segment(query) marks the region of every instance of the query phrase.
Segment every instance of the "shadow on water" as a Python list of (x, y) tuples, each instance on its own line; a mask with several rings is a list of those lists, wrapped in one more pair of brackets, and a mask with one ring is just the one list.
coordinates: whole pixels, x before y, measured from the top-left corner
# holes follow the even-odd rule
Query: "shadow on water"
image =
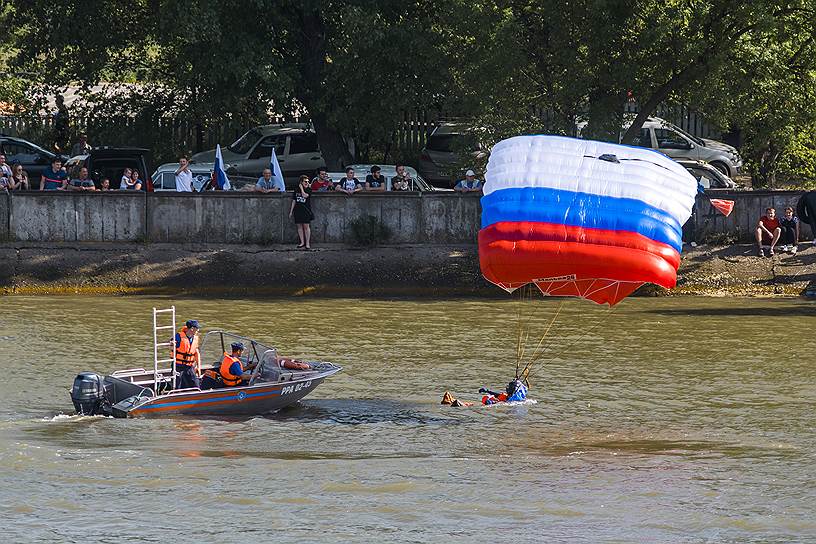
[(643, 310), (647, 313), (670, 316), (689, 317), (697, 316), (726, 317), (732, 316), (759, 317), (799, 317), (803, 316), (812, 317), (816, 316), (816, 306), (804, 304), (796, 305), (787, 304), (779, 307), (769, 307), (764, 305), (752, 307), (672, 308)]

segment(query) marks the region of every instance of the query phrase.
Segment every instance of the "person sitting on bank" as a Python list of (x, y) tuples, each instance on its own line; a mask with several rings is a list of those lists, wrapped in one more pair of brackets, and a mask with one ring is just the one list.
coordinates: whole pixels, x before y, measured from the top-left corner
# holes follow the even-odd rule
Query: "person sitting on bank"
[(381, 168), (375, 165), (371, 167), (370, 172), (366, 177), (365, 186), (365, 191), (378, 192), (386, 191), (386, 181), (385, 177), (381, 175)]
[(67, 173), (62, 167), (62, 160), (58, 156), (52, 159), (51, 166), (46, 168), (43, 172), (41, 176), (40, 191), (64, 190), (67, 183)]
[(89, 178), (87, 166), (80, 169), (78, 178), (72, 179), (67, 187), (68, 190), (75, 191), (95, 191), (96, 189), (94, 182)]
[(474, 171), (469, 169), (465, 174), (465, 179), (461, 180), (455, 185), (454, 190), (458, 192), (480, 192), (482, 189), (482, 182), (476, 179)]
[(244, 380), (248, 381), (250, 377), (245, 371), (254, 369), (255, 365), (253, 364), (244, 368), (240, 358), (244, 350), (244, 345), (240, 342), (231, 343), (232, 354), (225, 353), (220, 366), (219, 373), (224, 386), (227, 387), (233, 387), (240, 386)]
[(782, 246), (781, 251), (789, 253), (793, 255), (797, 254), (799, 234), (799, 219), (795, 214), (793, 207), (789, 206), (784, 209), (784, 216), (779, 220), (781, 232), (780, 239)]
[(755, 233), (758, 247), (758, 254), (761, 258), (765, 256), (763, 245), (770, 245), (769, 255), (773, 257), (775, 247), (781, 235), (781, 231), (780, 224), (773, 207), (768, 207), (764, 215), (758, 221)]
[(176, 353), (175, 367), (176, 373), (175, 389), (192, 388), (200, 388), (200, 382), (199, 378), (200, 368), (200, 356), (198, 330), (200, 329), (198, 320), (188, 320), (183, 328), (175, 335)]
[(258, 180), (255, 187), (255, 192), (265, 193), (263, 194), (274, 192), (276, 193), (285, 192), (285, 186), (282, 180), (278, 181), (277, 177), (273, 177), (270, 167), (263, 170), (262, 176)]

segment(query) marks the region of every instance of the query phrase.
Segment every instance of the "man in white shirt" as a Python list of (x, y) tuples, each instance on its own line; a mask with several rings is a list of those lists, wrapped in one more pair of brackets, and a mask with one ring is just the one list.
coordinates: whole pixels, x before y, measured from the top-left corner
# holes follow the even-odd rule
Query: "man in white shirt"
[(176, 192), (193, 192), (192, 179), (192, 174), (189, 169), (189, 160), (183, 155), (179, 160), (179, 168), (176, 170), (175, 174)]

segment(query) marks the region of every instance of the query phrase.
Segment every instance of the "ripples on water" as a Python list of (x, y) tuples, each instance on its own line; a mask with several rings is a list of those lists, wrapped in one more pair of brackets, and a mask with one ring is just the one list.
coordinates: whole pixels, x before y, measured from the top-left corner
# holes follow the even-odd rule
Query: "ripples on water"
[[(181, 300), (180, 315), (278, 344), (286, 354), (330, 359), (346, 367), (303, 402), (272, 415), (251, 418), (127, 420), (73, 416), (67, 391), (76, 372), (149, 364), (150, 307), (169, 302), (150, 298), (9, 298), (0, 299), (0, 352), (6, 371), (0, 394), (0, 504), (7, 541), (278, 542), (401, 542), (506, 540), (520, 542), (777, 542), (816, 541), (812, 413), (816, 400), (812, 359), (800, 344), (812, 331), (814, 306), (795, 300), (632, 299), (611, 312), (579, 301), (567, 302), (549, 336), (554, 340), (533, 373), (532, 404), (454, 409), (437, 404), (446, 389), (464, 400), (478, 401), (478, 387), (501, 388), (513, 373), (518, 305), (499, 301)], [(531, 310), (529, 357), (558, 303), (540, 300)]]

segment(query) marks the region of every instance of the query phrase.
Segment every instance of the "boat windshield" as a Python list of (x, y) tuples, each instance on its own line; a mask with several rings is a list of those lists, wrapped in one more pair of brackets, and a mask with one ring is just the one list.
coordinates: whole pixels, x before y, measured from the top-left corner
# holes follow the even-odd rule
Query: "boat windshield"
[(274, 359), (275, 349), (252, 339), (235, 334), (223, 331), (210, 331), (203, 338), (199, 347), (201, 355), (202, 367), (206, 368), (220, 364), (225, 352), (231, 352), (231, 344), (235, 342), (241, 342), (244, 346), (244, 351), (241, 357), (242, 364), (246, 367), (247, 365), (252, 364), (270, 357), (267, 353), (272, 352), (271, 358)]

